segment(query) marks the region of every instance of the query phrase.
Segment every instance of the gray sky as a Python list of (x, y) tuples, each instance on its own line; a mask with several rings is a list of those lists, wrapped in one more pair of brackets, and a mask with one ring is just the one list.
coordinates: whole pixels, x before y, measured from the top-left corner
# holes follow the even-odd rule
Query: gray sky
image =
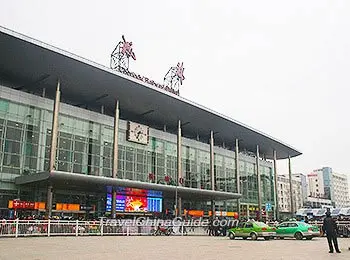
[[(348, 87), (350, 79), (349, 69), (350, 65), (350, 1), (325, 0), (263, 1), (259, 0), (245, 1), (237, 0), (221, 1), (187, 0), (167, 1), (163, 0), (151, 1), (88, 1), (24, 1), (10, 1), (0, 0), (0, 24), (6, 27), (105, 65), (109, 66), (110, 54), (122, 35), (133, 42), (137, 61), (131, 63), (130, 69), (160, 82), (170, 66), (176, 65), (179, 60), (184, 62), (186, 79), (180, 91), (181, 96), (206, 106), (262, 131), (293, 146), (303, 152), (302, 156), (292, 160), (293, 171), (306, 173), (324, 166), (329, 166), (339, 173), (348, 173), (350, 123), (346, 115), (350, 108)], [(280, 161), (279, 173), (287, 173), (287, 161)]]

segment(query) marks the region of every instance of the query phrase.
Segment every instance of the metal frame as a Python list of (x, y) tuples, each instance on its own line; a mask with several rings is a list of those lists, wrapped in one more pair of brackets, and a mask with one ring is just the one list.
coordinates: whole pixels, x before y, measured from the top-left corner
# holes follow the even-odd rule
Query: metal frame
[(168, 87), (178, 92), (179, 90), (179, 88), (185, 78), (183, 74), (184, 71), (183, 62), (181, 63), (179, 62), (176, 67), (171, 67), (166, 74), (164, 78), (164, 86), (167, 87)]
[(124, 35), (122, 35), (122, 41), (119, 42), (111, 54), (110, 64), (110, 68), (116, 70), (124, 72), (125, 71), (129, 71), (129, 61), (130, 57), (136, 61), (136, 57), (132, 49), (132, 42), (127, 42), (125, 39)]

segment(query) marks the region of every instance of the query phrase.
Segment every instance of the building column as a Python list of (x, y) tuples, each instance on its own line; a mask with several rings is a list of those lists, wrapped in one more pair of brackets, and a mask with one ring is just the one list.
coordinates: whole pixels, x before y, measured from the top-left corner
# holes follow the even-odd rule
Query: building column
[[(54, 100), (53, 117), (52, 123), (51, 138), (50, 156), (49, 165), (49, 169), (48, 169), (50, 173), (57, 169), (55, 168), (56, 158), (57, 145), (58, 137), (58, 120), (59, 116), (60, 100), (60, 82), (58, 79), (57, 83), (55, 101)], [(48, 183), (47, 197), (46, 210), (47, 217), (50, 218), (52, 213), (52, 206), (53, 188), (51, 183)]]
[(261, 220), (262, 214), (262, 199), (261, 181), (260, 171), (259, 152), (259, 147), (257, 144), (256, 149), (256, 170), (257, 176), (258, 194), (258, 200), (259, 220)]
[(181, 122), (179, 119), (178, 124), (177, 144), (177, 176), (176, 185), (175, 204), (175, 216), (182, 216), (182, 204), (181, 206), (182, 201), (180, 195), (179, 197), (177, 191), (177, 187), (179, 184), (179, 180), (182, 179), (182, 135), (181, 126)]
[(274, 215), (275, 220), (279, 220), (279, 203), (278, 198), (279, 200), (278, 193), (278, 183), (277, 166), (277, 153), (274, 149), (273, 154), (273, 160), (274, 178), (274, 202), (275, 206)]
[(56, 170), (55, 168), (56, 156), (58, 133), (58, 119), (59, 115), (60, 99), (60, 82), (58, 79), (56, 93), (54, 104), (53, 117), (52, 123), (51, 140), (50, 156), (49, 167), (49, 172)]
[(51, 218), (52, 214), (53, 197), (53, 187), (51, 183), (49, 183), (47, 189), (47, 196), (46, 209), (46, 213), (48, 218)]
[[(214, 134), (212, 130), (210, 133), (210, 167), (211, 185), (211, 189), (214, 190), (215, 190), (215, 186), (214, 165)], [(212, 217), (214, 217), (215, 211), (215, 202), (213, 199), (211, 202)]]
[[(112, 171), (112, 178), (116, 178), (117, 177), (118, 165), (118, 143), (119, 123), (119, 101), (116, 101), (115, 107), (114, 126), (113, 145), (113, 152)], [(111, 214), (113, 219), (117, 218), (116, 217), (116, 187), (112, 187), (112, 209)]]
[[(239, 194), (241, 193), (240, 188), (240, 177), (239, 160), (239, 140), (237, 139), (235, 139), (235, 171), (236, 183), (237, 193)], [(240, 203), (240, 199), (237, 199), (237, 205), (239, 219), (241, 216)]]
[(291, 211), (293, 217), (294, 214), (294, 210), (295, 212), (294, 205), (294, 198), (293, 194), (292, 177), (291, 161), (291, 157), (289, 156), (288, 155), (288, 160), (289, 176), (290, 192), (290, 197), (291, 207)]

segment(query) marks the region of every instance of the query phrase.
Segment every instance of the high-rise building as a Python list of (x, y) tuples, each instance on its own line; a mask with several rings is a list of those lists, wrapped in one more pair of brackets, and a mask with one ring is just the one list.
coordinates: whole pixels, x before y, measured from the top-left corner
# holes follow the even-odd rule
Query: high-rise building
[[(278, 187), (278, 198), (279, 212), (283, 214), (287, 214), (287, 213), (291, 214), (291, 205), (290, 186), (289, 177), (285, 175), (278, 175), (277, 179)], [(293, 175), (292, 180), (292, 185), (294, 208), (296, 210), (303, 207), (303, 203), (302, 184), (300, 179), (296, 178)]]
[(314, 172), (307, 175), (308, 179), (308, 197), (319, 198), (327, 198), (325, 197), (324, 184), (323, 173), (319, 171), (314, 171)]
[(291, 176), (297, 180), (300, 181), (301, 185), (302, 196), (303, 200), (303, 206), (307, 200), (308, 194), (308, 184), (306, 175), (305, 175), (301, 173), (295, 173)]
[(322, 167), (324, 168), (317, 169), (312, 172), (308, 176), (309, 197), (326, 199), (332, 201), (332, 206), (338, 208), (345, 207), (349, 205), (349, 187), (348, 180), (346, 175), (333, 172), (332, 167)]
[(332, 172), (331, 176), (331, 180), (330, 193), (332, 202), (336, 208), (348, 207), (349, 205), (349, 193), (348, 180), (346, 175), (333, 172)]

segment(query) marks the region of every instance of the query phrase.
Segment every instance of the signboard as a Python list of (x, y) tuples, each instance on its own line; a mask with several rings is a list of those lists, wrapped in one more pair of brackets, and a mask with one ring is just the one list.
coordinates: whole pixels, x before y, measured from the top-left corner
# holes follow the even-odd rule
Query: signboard
[(266, 203), (265, 208), (266, 211), (271, 211), (272, 210), (272, 206), (271, 203)]
[(35, 202), (24, 201), (16, 200), (10, 200), (8, 204), (8, 208), (13, 209), (33, 209), (34, 211), (35, 207)]
[[(8, 208), (11, 209), (16, 209), (37, 210), (45, 210), (46, 208), (46, 203), (44, 202), (34, 202), (15, 200), (9, 200), (8, 203)], [(78, 204), (58, 203), (54, 203), (52, 207), (52, 209), (60, 211), (91, 211), (95, 210), (95, 205), (90, 206), (86, 206)]]
[(204, 216), (204, 211), (200, 210), (187, 210), (186, 213), (191, 216), (201, 217)]
[(61, 203), (57, 203), (56, 206), (56, 210), (65, 211), (79, 211), (80, 209), (80, 204), (69, 204)]

